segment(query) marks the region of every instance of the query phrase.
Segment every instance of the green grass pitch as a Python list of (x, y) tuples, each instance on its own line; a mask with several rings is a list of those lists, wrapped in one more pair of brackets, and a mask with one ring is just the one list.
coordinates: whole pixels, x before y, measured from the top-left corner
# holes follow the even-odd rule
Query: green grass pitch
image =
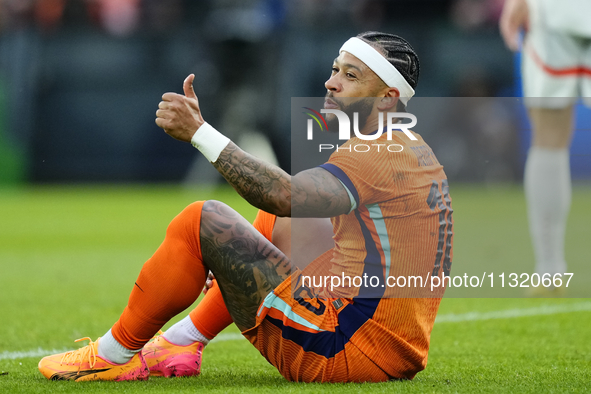
[[(37, 370), (37, 363), (44, 352), (78, 347), (73, 340), (86, 336), (95, 338), (105, 333), (120, 315), (142, 264), (162, 241), (168, 222), (189, 203), (198, 199), (218, 199), (228, 203), (249, 219), (253, 219), (256, 211), (229, 189), (184, 189), (178, 186), (89, 186), (45, 187), (0, 191), (0, 317), (2, 324), (0, 339), (0, 393), (123, 392), (130, 393), (237, 392), (271, 393), (479, 392), (588, 392), (591, 378), (591, 300), (579, 298), (549, 299), (502, 298), (445, 298), (432, 334), (428, 367), (412, 381), (371, 384), (305, 384), (286, 382), (232, 326), (205, 349), (202, 376), (186, 379), (153, 378), (146, 382), (97, 382), (83, 383), (46, 381)], [(533, 257), (529, 244), (523, 194), (519, 187), (452, 186), (455, 227), (454, 275), (471, 270), (531, 272)], [(567, 261), (582, 285), (569, 296), (585, 296), (585, 279), (591, 276), (589, 241), (591, 213), (591, 188), (576, 188), (567, 233)], [(517, 298), (522, 293), (510, 293)]]

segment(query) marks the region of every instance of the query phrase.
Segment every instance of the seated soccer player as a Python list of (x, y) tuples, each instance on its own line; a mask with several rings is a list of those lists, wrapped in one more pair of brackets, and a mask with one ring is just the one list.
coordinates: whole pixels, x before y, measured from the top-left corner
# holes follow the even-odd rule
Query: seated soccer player
[(370, 277), (378, 281), (343, 291), (317, 293), (305, 285), (304, 276), (282, 252), (236, 212), (220, 202), (210, 201), (192, 204), (171, 222), (163, 244), (143, 267), (125, 309), (118, 322), (98, 341), (72, 353), (48, 357), (40, 361), (40, 370), (49, 378), (87, 380), (115, 380), (146, 379), (149, 373), (141, 350), (168, 320), (191, 305), (203, 287), (209, 270), (215, 275), (228, 312), (241, 332), (287, 380), (310, 382), (363, 382), (411, 379), (426, 366), (431, 332), (442, 293), (423, 298), (420, 286), (401, 297), (393, 297), (389, 289), (392, 277), (418, 278), (417, 273), (433, 276), (448, 275), (451, 270), (453, 225), (449, 187), (443, 168), (421, 136), (409, 131), (378, 134), (383, 113), (404, 111), (418, 82), (419, 66), (417, 54), (405, 40), (391, 34), (368, 32), (346, 41), (333, 63), (331, 75), (325, 85), (327, 91), (325, 107), (359, 117), (359, 133), (377, 135), (374, 144), (395, 144), (403, 149), (356, 153), (352, 146), (365, 141), (356, 135), (341, 145), (327, 163), (291, 176), (277, 167), (249, 155), (204, 121), (192, 85), (193, 75), (184, 82), (185, 96), (166, 92), (157, 112), (157, 124), (173, 137), (195, 145), (243, 198), (258, 208), (278, 216), (332, 218), (334, 248), (318, 257), (312, 264), (344, 278)]
[[(203, 348), (224, 329), (234, 322), (225, 305), (219, 286), (210, 276), (206, 282), (205, 296), (189, 315), (171, 327), (167, 331), (150, 342), (143, 348), (142, 353), (152, 376), (176, 377), (183, 376), (196, 376), (200, 374)], [(308, 231), (291, 233), (291, 218), (279, 218), (263, 211), (259, 211), (253, 225), (262, 235), (270, 241), (290, 259), (291, 255), (292, 238), (296, 245), (309, 245), (305, 251), (300, 251), (300, 258), (303, 264), (306, 264), (330, 249), (334, 246), (331, 222), (326, 219), (300, 219), (298, 226), (304, 226)]]
[[(76, 351), (45, 357), (39, 362), (39, 369), (46, 378), (53, 380), (142, 380), (152, 376), (194, 376), (200, 373), (202, 351), (205, 345), (233, 321), (224, 302), (220, 288), (214, 279), (211, 283), (206, 295), (191, 313), (141, 350), (151, 334), (144, 334), (164, 325), (168, 320), (191, 304), (199, 294), (199, 289), (192, 286), (194, 280), (171, 282), (169, 286), (158, 286), (158, 275), (174, 275), (167, 271), (167, 259), (182, 261), (184, 266), (177, 270), (176, 274), (188, 273), (197, 264), (201, 251), (193, 229), (199, 226), (199, 217), (204, 206), (216, 206), (231, 209), (215, 201), (195, 202), (188, 207), (171, 222), (164, 241), (151, 259), (145, 264), (132, 292), (128, 305), (120, 319), (105, 336)], [(263, 211), (259, 211), (251, 229), (239, 228), (247, 224), (243, 220), (235, 227), (241, 231), (260, 232), (257, 236), (273, 243), (278, 248), (275, 252), (291, 256), (291, 218), (279, 218)], [(294, 234), (297, 243), (309, 245), (306, 258), (312, 259), (333, 247), (332, 227), (328, 219), (302, 219), (309, 230), (304, 233)], [(158, 297), (166, 292), (178, 292), (178, 296), (172, 303), (169, 297)], [(123, 324), (129, 326), (139, 337), (122, 329)], [(247, 270), (242, 270), (240, 277), (249, 280)], [(249, 237), (243, 237), (243, 242), (255, 242)], [(189, 296), (182, 296), (183, 288), (188, 291)], [(234, 221), (229, 218), (223, 218), (227, 224)], [(146, 323), (153, 328), (141, 328)]]

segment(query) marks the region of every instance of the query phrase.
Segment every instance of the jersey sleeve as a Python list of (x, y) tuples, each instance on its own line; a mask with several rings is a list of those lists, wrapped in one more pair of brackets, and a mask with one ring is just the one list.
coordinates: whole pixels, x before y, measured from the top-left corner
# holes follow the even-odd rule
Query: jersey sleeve
[(395, 155), (400, 154), (395, 152), (388, 152), (387, 150), (364, 152), (350, 152), (346, 150), (333, 153), (327, 163), (321, 165), (320, 167), (328, 171), (338, 179), (343, 185), (347, 191), (352, 202), (351, 211), (352, 211), (360, 206), (393, 199), (397, 196), (399, 189), (395, 181), (396, 176), (396, 172), (393, 168), (392, 159), (389, 155)]
[(272, 243), (272, 236), (275, 223), (277, 216), (266, 212), (262, 210), (259, 210), (255, 219), (253, 222), (253, 226), (266, 238)]

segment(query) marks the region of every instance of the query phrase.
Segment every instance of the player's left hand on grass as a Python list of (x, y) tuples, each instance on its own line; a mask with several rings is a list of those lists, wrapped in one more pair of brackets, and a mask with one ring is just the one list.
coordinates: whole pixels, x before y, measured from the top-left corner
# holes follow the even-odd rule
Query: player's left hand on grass
[(203, 294), (207, 294), (207, 293), (213, 286), (213, 282), (215, 279), (214, 275), (210, 270), (209, 272), (204, 286), (203, 293)]
[(156, 112), (156, 124), (172, 137), (181, 141), (190, 142), (197, 129), (202, 126), (205, 122), (201, 114), (198, 99), (194, 91), (193, 86), (194, 74), (190, 74), (184, 81), (183, 85), (184, 95), (169, 92), (164, 94)]

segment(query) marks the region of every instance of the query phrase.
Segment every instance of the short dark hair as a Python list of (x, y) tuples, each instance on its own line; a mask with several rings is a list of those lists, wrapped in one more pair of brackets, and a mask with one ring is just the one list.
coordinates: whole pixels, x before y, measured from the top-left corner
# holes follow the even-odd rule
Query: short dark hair
[(401, 74), (414, 90), (418, 84), (420, 69), (420, 64), (418, 56), (413, 48), (405, 39), (393, 34), (371, 31), (357, 34), (357, 37), (363, 40), (381, 52), (386, 58)]

